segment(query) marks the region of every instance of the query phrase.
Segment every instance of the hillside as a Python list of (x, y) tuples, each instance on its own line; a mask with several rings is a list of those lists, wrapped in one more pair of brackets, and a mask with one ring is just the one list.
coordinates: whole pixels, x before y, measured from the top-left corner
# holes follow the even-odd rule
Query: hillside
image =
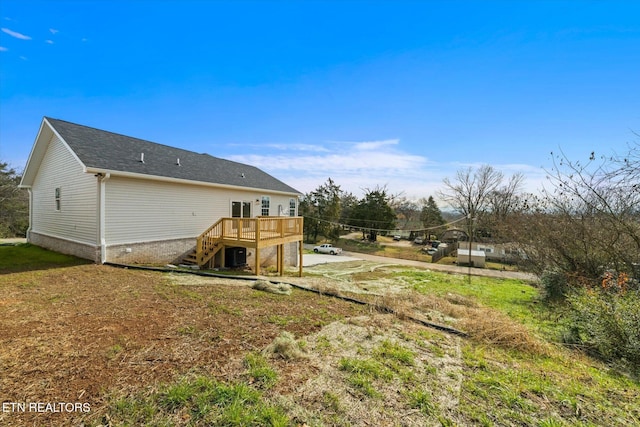
[[(5, 403), (58, 402), (88, 404), (90, 411), (20, 412), (18, 406), (3, 405), (0, 421), (3, 425), (61, 424), (72, 425), (287, 425), (297, 426), (438, 425), (637, 425), (640, 421), (640, 387), (637, 381), (578, 352), (550, 343), (554, 334), (553, 319), (536, 304), (536, 289), (523, 282), (474, 277), (470, 286), (466, 277), (372, 262), (349, 262), (308, 268), (303, 278), (286, 278), (287, 282), (321, 290), (320, 294), (293, 288), (288, 296), (250, 288), (254, 281), (120, 269), (57, 259), (57, 265), (27, 268), (0, 274), (0, 368), (0, 393)], [(412, 317), (467, 332), (466, 337), (423, 326)], [(354, 304), (326, 294), (348, 295), (373, 305)]]

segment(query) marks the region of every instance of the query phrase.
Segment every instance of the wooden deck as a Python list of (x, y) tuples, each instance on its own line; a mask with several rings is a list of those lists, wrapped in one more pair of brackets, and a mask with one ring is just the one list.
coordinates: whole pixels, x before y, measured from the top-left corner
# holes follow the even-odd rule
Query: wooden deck
[(299, 256), (300, 276), (302, 272), (302, 257), (303, 217), (259, 217), (257, 218), (222, 218), (196, 238), (195, 261), (200, 266), (205, 264), (215, 256), (215, 254), (226, 247), (242, 247), (255, 249), (255, 273), (259, 275), (260, 261), (260, 249), (272, 246), (278, 246), (278, 271), (282, 274), (284, 267), (284, 243), (299, 242)]

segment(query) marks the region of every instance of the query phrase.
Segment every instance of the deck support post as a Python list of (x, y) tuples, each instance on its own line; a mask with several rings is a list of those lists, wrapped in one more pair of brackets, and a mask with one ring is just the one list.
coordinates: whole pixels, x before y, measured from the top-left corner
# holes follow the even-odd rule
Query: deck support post
[(277, 264), (278, 272), (280, 276), (283, 276), (284, 272), (284, 244), (282, 244), (277, 246)]
[[(196, 238), (196, 249), (185, 259), (191, 262), (195, 262), (202, 267), (206, 265), (214, 267), (217, 260), (223, 268), (226, 263), (225, 248), (235, 246), (255, 249), (255, 263), (254, 270), (256, 275), (260, 274), (261, 257), (260, 248), (276, 246), (277, 256), (276, 265), (278, 273), (282, 276), (285, 271), (285, 246), (294, 242), (298, 242), (299, 268), (299, 276), (302, 277), (303, 271), (303, 217), (279, 217), (237, 218), (221, 218)], [(216, 261), (215, 257), (219, 251), (223, 251)]]
[(255, 249), (255, 274), (256, 276), (260, 275), (260, 249), (261, 248), (257, 247)]
[(299, 243), (298, 253), (299, 257), (299, 262), (298, 260), (299, 268), (299, 277), (302, 277), (303, 275), (303, 240), (301, 240), (297, 243)]

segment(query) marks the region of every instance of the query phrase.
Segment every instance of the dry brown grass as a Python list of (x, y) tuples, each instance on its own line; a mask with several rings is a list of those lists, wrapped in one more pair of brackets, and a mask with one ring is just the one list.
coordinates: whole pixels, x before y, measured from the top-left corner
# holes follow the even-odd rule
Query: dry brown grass
[[(249, 282), (119, 269), (105, 266), (83, 265), (71, 267), (0, 275), (0, 395), (5, 402), (87, 402), (91, 404), (91, 416), (97, 416), (106, 409), (109, 396), (125, 394), (171, 380), (192, 371), (206, 372), (222, 379), (233, 377), (239, 360), (248, 352), (262, 350), (284, 330), (301, 337), (312, 333), (334, 320), (364, 313), (362, 307), (295, 289), (291, 295), (276, 295), (250, 289)], [(71, 420), (68, 414), (22, 414), (0, 413), (0, 425), (42, 425), (81, 424), (78, 420)], [(304, 380), (304, 376), (291, 376), (291, 381)], [(287, 378), (287, 368), (284, 364), (282, 376)]]
[(295, 338), (294, 335), (286, 331), (282, 331), (279, 336), (274, 339), (272, 343), (267, 346), (263, 351), (263, 354), (268, 356), (281, 358), (287, 360), (292, 360), (304, 358), (305, 354), (302, 350), (298, 342)]
[(252, 285), (253, 289), (269, 292), (275, 294), (286, 295), (290, 295), (292, 290), (292, 286), (284, 283), (273, 283), (269, 281), (263, 280), (256, 280)]
[(483, 308), (478, 308), (470, 311), (469, 315), (460, 319), (460, 327), (466, 331), (473, 340), (482, 344), (503, 347), (501, 348), (513, 349), (522, 351), (537, 355), (549, 355), (551, 350), (550, 346), (542, 340), (535, 336), (528, 328), (505, 315), (494, 310)]
[(538, 355), (548, 355), (551, 347), (530, 331), (527, 327), (494, 309), (482, 306), (471, 300), (459, 295), (449, 294), (444, 297), (430, 296), (413, 293), (398, 294), (394, 293), (385, 295), (377, 300), (380, 307), (391, 309), (400, 319), (413, 318), (424, 319), (445, 325), (453, 326), (457, 329), (467, 333), (471, 339), (481, 344), (498, 346), (509, 349), (516, 349)]

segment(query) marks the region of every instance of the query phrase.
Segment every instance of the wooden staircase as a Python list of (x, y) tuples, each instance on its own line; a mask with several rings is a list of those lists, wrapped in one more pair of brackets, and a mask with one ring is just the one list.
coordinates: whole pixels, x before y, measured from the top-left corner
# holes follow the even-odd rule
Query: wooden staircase
[(183, 264), (192, 265), (196, 265), (201, 266), (205, 264), (213, 258), (224, 246), (220, 244), (214, 244), (214, 247), (212, 251), (207, 253), (203, 253), (204, 256), (199, 258), (197, 252), (195, 248), (188, 254), (183, 258)]
[(188, 264), (197, 265), (201, 267), (211, 260), (220, 250), (224, 248), (224, 244), (222, 244), (222, 239), (223, 235), (222, 230), (222, 225), (224, 218), (222, 218), (212, 225), (199, 236), (196, 239), (196, 245), (192, 252), (191, 252), (183, 259), (183, 263)]
[(255, 274), (259, 274), (260, 266), (260, 249), (271, 246), (278, 246), (278, 271), (284, 270), (284, 245), (293, 242), (299, 242), (300, 276), (302, 272), (303, 217), (259, 217), (255, 218), (221, 218), (196, 238), (196, 248), (183, 259), (184, 264), (193, 264), (202, 267), (214, 258), (218, 252), (222, 251), (222, 264), (224, 265), (225, 252), (223, 250), (227, 247), (241, 247), (254, 249), (255, 255)]

